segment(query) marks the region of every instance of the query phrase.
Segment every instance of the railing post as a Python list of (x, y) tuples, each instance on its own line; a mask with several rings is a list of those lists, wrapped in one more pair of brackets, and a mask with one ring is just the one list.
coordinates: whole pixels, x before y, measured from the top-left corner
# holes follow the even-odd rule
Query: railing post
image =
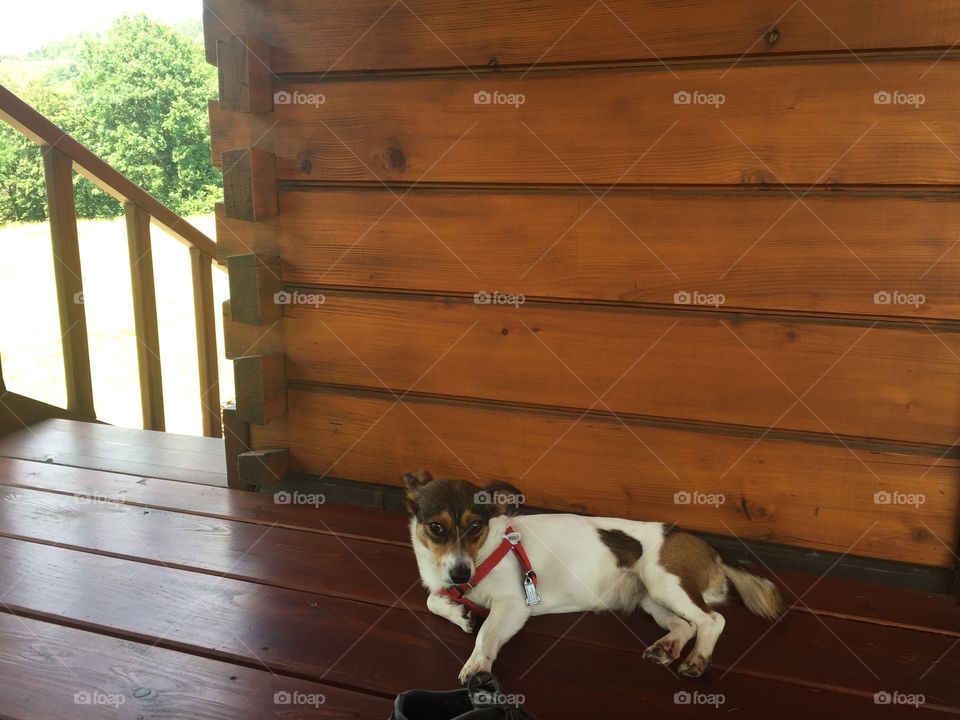
[(72, 180), (72, 160), (53, 146), (43, 145), (42, 150), (54, 263), (54, 274), (58, 297), (68, 410), (95, 419), (95, 414), (88, 342), (84, 305), (75, 202)]
[(212, 437), (222, 437), (218, 367), (218, 360), (213, 292), (211, 258), (196, 247), (190, 247), (192, 274), (201, 402), (202, 424), (204, 435)]
[(133, 203), (125, 203), (126, 222), (131, 275), (131, 282), (138, 360), (138, 366), (143, 424), (145, 429), (164, 431), (165, 427), (158, 322), (150, 230), (150, 217), (146, 210)]

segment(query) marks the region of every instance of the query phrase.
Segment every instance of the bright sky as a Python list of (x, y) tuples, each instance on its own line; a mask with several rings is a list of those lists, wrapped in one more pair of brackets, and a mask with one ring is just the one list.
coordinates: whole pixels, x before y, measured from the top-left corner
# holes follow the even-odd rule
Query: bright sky
[(142, 12), (152, 18), (170, 23), (177, 23), (201, 17), (203, 0), (36, 0), (24, 2), (13, 0), (0, 0), (0, 16), (0, 55), (19, 55), (39, 48), (48, 42), (61, 39), (82, 32), (95, 32), (107, 30), (113, 19), (125, 13), (130, 14)]

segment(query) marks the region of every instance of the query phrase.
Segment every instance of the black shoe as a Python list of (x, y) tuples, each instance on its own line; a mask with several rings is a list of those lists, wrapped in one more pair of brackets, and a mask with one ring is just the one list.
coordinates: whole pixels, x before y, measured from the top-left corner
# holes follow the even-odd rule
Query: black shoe
[(450, 691), (437, 691), (415, 690), (402, 693), (397, 696), (390, 720), (535, 720), (533, 716), (523, 710), (521, 705), (510, 703), (514, 698), (505, 694), (494, 676), (489, 673), (479, 673), (470, 677), (466, 688)]

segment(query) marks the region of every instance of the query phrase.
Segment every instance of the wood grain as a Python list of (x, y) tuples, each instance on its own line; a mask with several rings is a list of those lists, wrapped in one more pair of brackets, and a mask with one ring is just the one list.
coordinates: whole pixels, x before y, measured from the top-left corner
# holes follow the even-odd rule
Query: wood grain
[[(573, 71), (545, 76), (506, 73), (491, 77), (432, 77), (314, 83), (280, 83), (278, 88), (304, 101), (276, 106), (274, 113), (251, 115), (210, 108), (214, 158), (229, 148), (257, 146), (276, 155), (278, 180), (474, 183), (669, 184), (776, 186), (786, 184), (955, 185), (960, 181), (960, 165), (950, 149), (960, 146), (960, 96), (950, 90), (958, 81), (958, 62), (946, 59), (931, 69), (930, 61), (892, 60), (877, 63), (880, 81), (856, 61), (737, 67), (726, 75), (718, 69)], [(924, 94), (924, 104), (874, 104), (875, 92)], [(724, 95), (724, 104), (674, 104), (677, 92)], [(523, 105), (475, 104), (477, 92), (525, 96)]]
[[(281, 215), (257, 224), (222, 219), (218, 226), (218, 249), (223, 255), (256, 252), (282, 255), (284, 279), (287, 283), (471, 293), (482, 290), (521, 293), (528, 297), (605, 300), (620, 303), (673, 304), (676, 292), (722, 293), (729, 308), (924, 318), (960, 318), (960, 291), (954, 279), (960, 272), (960, 205), (943, 197), (879, 197), (847, 192), (811, 193), (800, 205), (790, 193), (610, 193), (601, 205), (585, 190), (564, 193), (539, 191), (397, 190), (344, 188), (280, 193)], [(874, 302), (876, 292), (924, 295), (924, 304), (878, 304)]]
[(63, 419), (47, 419), (0, 438), (0, 456), (107, 471), (162, 478), (191, 483), (200, 483), (225, 487), (226, 481), (223, 441), (218, 439), (122, 428), (103, 424), (87, 423)]
[[(391, 702), (385, 699), (201, 657), (26, 618), (0, 612), (0, 682), (5, 690), (0, 695), (0, 713), (4, 718), (58, 720), (92, 720), (106, 717), (136, 720), (171, 718), (258, 720), (276, 715), (275, 693), (299, 693), (324, 697), (321, 707), (298, 707), (298, 717), (319, 720), (380, 720), (390, 712)], [(111, 699), (112, 705), (83, 704), (75, 701), (75, 693), (87, 693), (87, 698)]]
[(77, 219), (73, 183), (73, 164), (71, 158), (60, 149), (44, 145), (42, 152), (49, 224), (52, 242), (53, 266), (58, 306), (67, 401), (67, 410), (96, 419), (91, 373), (87, 326), (83, 296), (83, 285), (77, 226)]
[(954, 412), (960, 392), (960, 335), (923, 328), (893, 329), (678, 314), (553, 304), (479, 305), (472, 299), (436, 299), (327, 292), (323, 305), (287, 305), (284, 320), (289, 379), (465, 397), (701, 421), (951, 446), (960, 436), (960, 413)]
[[(401, 405), (387, 394), (289, 390), (287, 419), (250, 429), (253, 448), (289, 447), (293, 458), (306, 472), (398, 486), (403, 469), (428, 467), (439, 476), (508, 480), (520, 486), (531, 506), (672, 522), (689, 528), (838, 552), (946, 567), (953, 563), (951, 548), (957, 532), (957, 461), (928, 456), (875, 452), (791, 441), (717, 435), (593, 417), (516, 411), (406, 397)], [(924, 494), (923, 505), (875, 504), (876, 492)], [(701, 504), (685, 504), (677, 492), (700, 493)]]
[[(277, 72), (336, 72), (406, 68), (475, 67), (640, 60), (694, 56), (732, 56), (784, 53), (951, 46), (960, 34), (960, 14), (955, 4), (942, 0), (907, 6), (894, 0), (874, 0), (856, 4), (811, 0), (799, 5), (788, 0), (699, 0), (681, 3), (664, 3), (653, 0), (567, 0), (545, 4), (514, 0), (445, 2), (441, 0), (410, 0), (401, 4), (377, 0), (354, 0), (346, 13), (340, 5), (321, 5), (303, 0), (276, 0), (268, 5), (256, 0), (205, 0), (204, 23), (208, 61), (216, 62), (216, 40), (254, 31), (273, 48), (273, 69)], [(766, 34), (776, 27), (777, 36)]]
[(124, 206), (131, 273), (132, 300), (137, 347), (138, 367), (143, 425), (145, 429), (165, 431), (165, 423), (159, 333), (157, 313), (149, 214), (137, 205), (129, 203)]
[(322, 505), (318, 507), (275, 503), (271, 497), (249, 492), (228, 492), (226, 488), (64, 466), (0, 457), (0, 485), (33, 488), (90, 498), (112, 498), (125, 505), (174, 510), (178, 512), (276, 527), (289, 528), (324, 534), (335, 534), (343, 538), (355, 537), (405, 545), (409, 544), (409, 530), (403, 516), (378, 510), (347, 505)]
[(286, 410), (286, 393), (287, 383), (285, 371), (285, 357), (281, 352), (267, 355), (244, 356), (234, 359), (234, 373), (236, 393), (236, 406), (238, 418), (245, 422), (253, 424), (262, 424), (281, 416)]
[(224, 355), (230, 359), (253, 354), (266, 354), (283, 352), (284, 348), (282, 329), (282, 324), (279, 317), (266, 327), (235, 321), (232, 315), (231, 300), (224, 300), (221, 308), (224, 339)]

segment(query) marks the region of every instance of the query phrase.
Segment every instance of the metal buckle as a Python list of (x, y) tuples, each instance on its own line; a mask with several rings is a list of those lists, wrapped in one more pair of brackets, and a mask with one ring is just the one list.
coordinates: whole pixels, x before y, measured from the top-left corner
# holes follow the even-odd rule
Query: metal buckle
[(521, 536), (519, 532), (515, 531), (504, 535), (504, 539), (505, 539), (513, 545), (515, 546), (519, 544), (521, 540)]

